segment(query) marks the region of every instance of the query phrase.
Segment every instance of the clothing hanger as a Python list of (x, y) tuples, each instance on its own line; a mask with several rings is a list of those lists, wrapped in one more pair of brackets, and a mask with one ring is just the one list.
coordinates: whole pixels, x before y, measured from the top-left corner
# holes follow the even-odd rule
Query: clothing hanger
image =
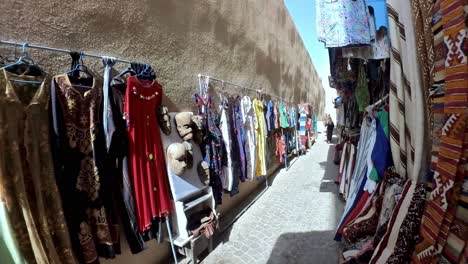
[(130, 67), (127, 68), (118, 75), (118, 77), (123, 77), (125, 75), (130, 73), (131, 76), (136, 75), (136, 72)]
[(156, 74), (155, 74), (153, 69), (152, 69), (151, 65), (147, 64), (137, 63), (132, 63), (131, 66), (135, 72), (136, 74), (136, 78), (139, 79), (153, 81), (156, 79)]
[[(89, 82), (90, 78), (94, 83), (94, 76), (90, 73), (88, 69), (84, 64), (83, 60), (84, 56), (84, 54), (81, 50), (78, 62), (75, 67), (67, 73), (68, 76), (71, 82), (73, 80), (78, 82), (72, 86), (76, 87), (85, 88), (89, 89), (93, 88), (93, 86), (80, 84), (80, 82)], [(83, 73), (86, 77), (81, 77), (79, 73)]]
[[(1, 68), (3, 70), (20, 75), (39, 76), (44, 76), (45, 74), (43, 70), (39, 66), (35, 64), (34, 60), (27, 54), (26, 49), (29, 44), (25, 42), (22, 46), (22, 54), (16, 62), (7, 65)], [(17, 79), (10, 79), (11, 82), (25, 83), (36, 84), (42, 84), (44, 81), (37, 81)]]

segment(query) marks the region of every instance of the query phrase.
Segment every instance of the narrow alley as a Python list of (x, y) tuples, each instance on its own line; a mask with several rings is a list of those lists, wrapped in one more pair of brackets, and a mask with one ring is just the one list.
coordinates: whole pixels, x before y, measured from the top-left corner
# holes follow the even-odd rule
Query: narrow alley
[[(219, 263), (338, 263), (338, 243), (334, 242), (333, 238), (336, 227), (343, 210), (343, 203), (338, 196), (335, 182), (338, 167), (333, 162), (333, 145), (325, 143), (325, 132), (318, 135), (318, 140), (307, 154), (292, 160), (288, 170), (282, 169), (269, 178), (270, 187), (221, 237), (219, 244), (210, 255), (206, 257), (202, 263), (210, 264)], [(319, 128), (319, 132), (325, 130)]]

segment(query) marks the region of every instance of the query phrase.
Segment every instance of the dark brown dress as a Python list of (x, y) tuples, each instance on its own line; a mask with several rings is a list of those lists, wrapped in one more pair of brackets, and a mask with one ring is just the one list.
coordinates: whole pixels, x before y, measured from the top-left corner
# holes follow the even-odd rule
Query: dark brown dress
[(69, 76), (63, 74), (54, 77), (52, 81), (52, 115), (54, 155), (57, 181), (61, 192), (65, 213), (75, 249), (80, 253), (80, 263), (99, 263), (98, 257), (114, 258), (116, 253), (120, 253), (119, 238), (119, 230), (115, 213), (113, 199), (113, 171), (105, 166), (107, 152), (103, 127), (101, 120), (103, 103), (102, 81), (94, 77), (92, 88), (87, 90), (72, 85)]

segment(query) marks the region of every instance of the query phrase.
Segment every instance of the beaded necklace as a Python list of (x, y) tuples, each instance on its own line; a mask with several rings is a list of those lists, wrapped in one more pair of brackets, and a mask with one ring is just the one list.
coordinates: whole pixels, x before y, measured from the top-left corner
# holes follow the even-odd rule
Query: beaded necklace
[(152, 95), (148, 96), (144, 96), (141, 94), (139, 94), (135, 86), (133, 86), (133, 94), (137, 96), (142, 100), (146, 100), (148, 101), (154, 99), (158, 94), (158, 93), (156, 90)]

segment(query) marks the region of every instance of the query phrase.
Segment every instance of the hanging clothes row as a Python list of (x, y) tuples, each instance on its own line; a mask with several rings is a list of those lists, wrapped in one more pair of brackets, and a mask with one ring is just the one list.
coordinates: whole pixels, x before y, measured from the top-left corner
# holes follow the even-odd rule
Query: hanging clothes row
[[(257, 177), (267, 175), (271, 163), (270, 157), (274, 154), (279, 162), (283, 162), (287, 153), (287, 149), (299, 149), (295, 139), (298, 126), (297, 106), (289, 104), (284, 104), (283, 101), (267, 100), (262, 94), (257, 91), (257, 97), (253, 99), (246, 95), (228, 95), (225, 91), (226, 82), (199, 73), (198, 78), (199, 90), (194, 96), (198, 110), (198, 114), (203, 117), (206, 136), (203, 141), (201, 149), (205, 161), (210, 165), (210, 183), (215, 194), (215, 199), (219, 205), (222, 201), (222, 197), (225, 189), (232, 196), (239, 192), (239, 182), (252, 181)], [(221, 89), (217, 90), (213, 89), (214, 85), (212, 81), (221, 83)], [(281, 132), (281, 129), (291, 129), (291, 132)]]
[[(172, 210), (162, 149), (157, 144), (159, 137), (154, 109), (161, 103), (162, 87), (156, 82), (154, 73), (149, 65), (132, 64), (129, 70), (112, 81), (111, 69), (116, 59), (104, 58), (103, 63), (105, 67), (104, 80), (83, 64), (83, 53), (73, 62), (71, 71), (51, 77), (27, 55), (24, 47), (22, 56), (13, 63), (2, 66), (0, 73), (0, 165), (0, 195), (3, 207), (2, 226), (9, 230), (8, 251), (16, 263), (99, 263), (99, 257), (113, 258), (120, 253), (120, 229), (124, 230), (131, 251), (136, 254), (145, 248), (145, 241), (159, 234), (158, 221), (167, 217)], [(138, 141), (131, 138), (138, 132)]]

